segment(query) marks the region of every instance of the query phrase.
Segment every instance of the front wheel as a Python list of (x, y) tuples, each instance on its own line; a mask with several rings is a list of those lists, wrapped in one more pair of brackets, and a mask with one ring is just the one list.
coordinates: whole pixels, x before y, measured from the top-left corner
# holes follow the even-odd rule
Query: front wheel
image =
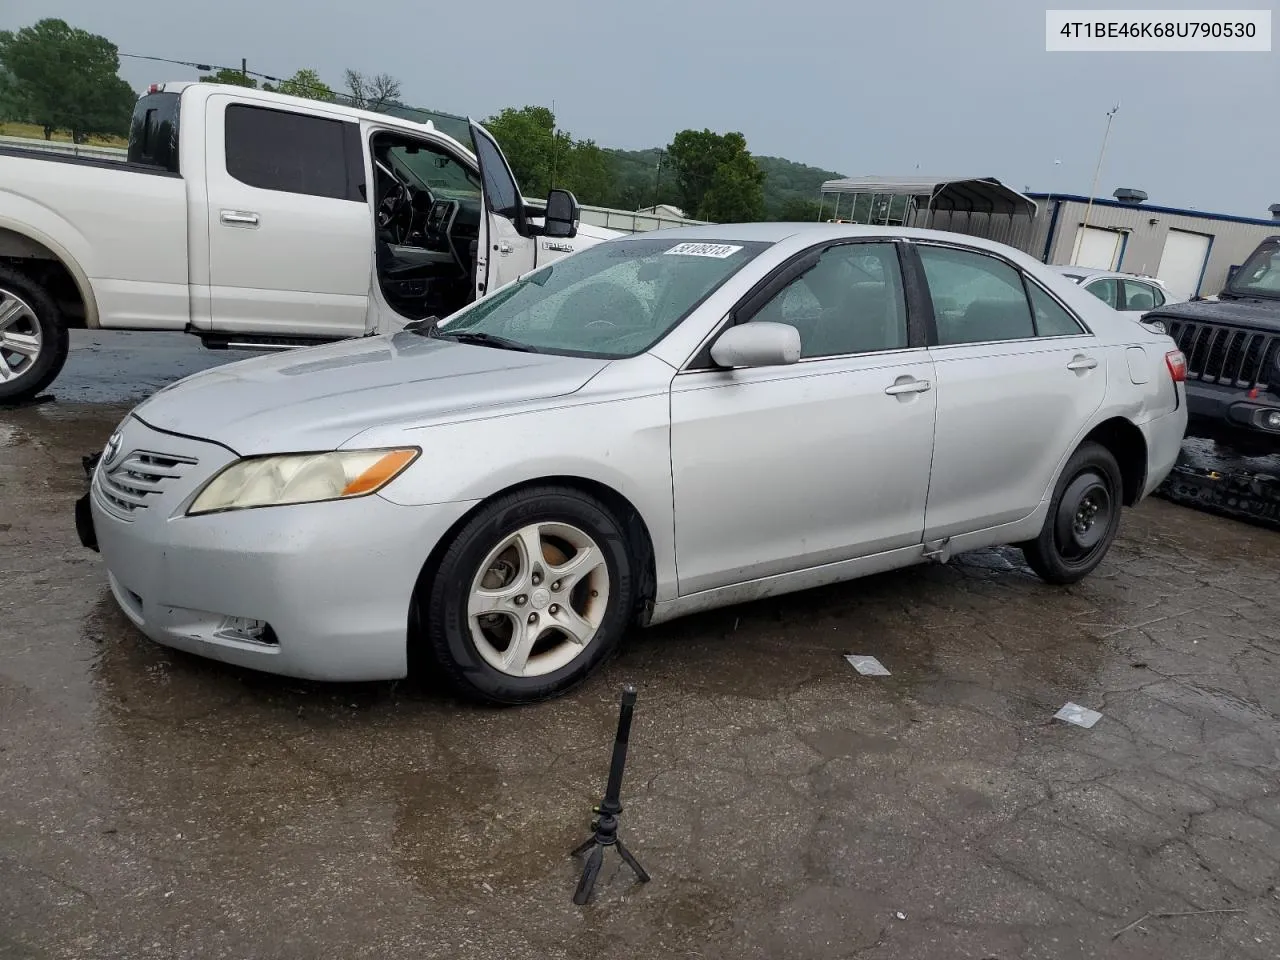
[(635, 577), (623, 527), (604, 504), (577, 489), (547, 486), (505, 496), (482, 508), (462, 529), (447, 548), (431, 581), (419, 587), (417, 602), (427, 644), (442, 671), (459, 691), (476, 699), (505, 704), (528, 703), (560, 695), (580, 683), (616, 649), (629, 622), (635, 599)]
[(1119, 528), (1122, 492), (1121, 472), (1114, 456), (1100, 444), (1089, 442), (1077, 449), (1068, 462), (1059, 481), (1041, 532), (1036, 539), (1020, 545), (1029, 567), (1046, 582), (1061, 585), (1078, 582), (1097, 567), (1114, 541)]
[(69, 350), (69, 335), (58, 307), (48, 293), (24, 274), (0, 265), (0, 403), (20, 403), (35, 397), (55, 379), (65, 363)]

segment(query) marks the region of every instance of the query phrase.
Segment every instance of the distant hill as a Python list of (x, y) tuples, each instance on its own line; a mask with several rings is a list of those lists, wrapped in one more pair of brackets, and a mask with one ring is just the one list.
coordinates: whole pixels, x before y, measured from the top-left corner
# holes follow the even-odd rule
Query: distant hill
[(755, 156), (756, 162), (765, 173), (765, 199), (768, 216), (777, 217), (788, 202), (803, 201), (817, 203), (820, 198), (822, 184), (829, 180), (843, 178), (844, 174), (791, 161), (784, 158), (765, 156)]
[[(680, 204), (681, 199), (669, 169), (658, 170), (663, 151), (657, 147), (638, 151), (606, 150), (613, 160), (616, 173), (614, 190), (604, 205), (633, 210), (659, 203)], [(794, 211), (796, 202), (808, 202), (817, 205), (823, 182), (845, 176), (840, 173), (794, 162), (780, 157), (756, 156), (756, 161), (766, 176), (764, 190), (767, 217), (779, 217), (789, 206)]]

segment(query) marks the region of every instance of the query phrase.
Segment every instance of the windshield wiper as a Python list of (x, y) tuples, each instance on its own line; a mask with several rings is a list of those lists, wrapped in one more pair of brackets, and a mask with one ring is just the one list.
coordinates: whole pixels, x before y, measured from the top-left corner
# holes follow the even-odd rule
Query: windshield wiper
[(439, 332), (434, 326), (430, 335), (440, 339), (522, 352), (537, 353), (537, 349), (526, 344), (500, 336), (483, 332), (460, 331), (454, 332)]

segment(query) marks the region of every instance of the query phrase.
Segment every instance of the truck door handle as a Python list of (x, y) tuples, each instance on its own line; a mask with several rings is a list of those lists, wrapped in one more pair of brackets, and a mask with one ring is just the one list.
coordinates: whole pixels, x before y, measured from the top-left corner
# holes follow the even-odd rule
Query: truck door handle
[(885, 389), (885, 394), (892, 396), (925, 392), (931, 389), (931, 383), (927, 380), (919, 380), (904, 377), (899, 379), (892, 385)]
[(223, 224), (235, 226), (250, 226), (255, 227), (259, 225), (259, 215), (253, 212), (230, 210), (222, 210), (220, 214), (220, 220)]
[(1073, 371), (1081, 371), (1095, 369), (1098, 365), (1098, 361), (1094, 358), (1082, 355), (1078, 355), (1068, 363), (1067, 368)]
[(511, 253), (513, 249), (511, 243), (504, 241), (498, 243), (496, 248), (499, 253), (505, 255)]

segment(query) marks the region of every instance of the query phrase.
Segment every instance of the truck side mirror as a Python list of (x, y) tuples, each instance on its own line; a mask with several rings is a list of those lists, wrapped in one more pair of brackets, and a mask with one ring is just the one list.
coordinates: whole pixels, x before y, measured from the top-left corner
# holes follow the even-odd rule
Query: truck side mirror
[(580, 216), (580, 207), (574, 195), (566, 190), (554, 189), (549, 192), (546, 203), (544, 235), (553, 238), (571, 238), (576, 236), (578, 223)]

